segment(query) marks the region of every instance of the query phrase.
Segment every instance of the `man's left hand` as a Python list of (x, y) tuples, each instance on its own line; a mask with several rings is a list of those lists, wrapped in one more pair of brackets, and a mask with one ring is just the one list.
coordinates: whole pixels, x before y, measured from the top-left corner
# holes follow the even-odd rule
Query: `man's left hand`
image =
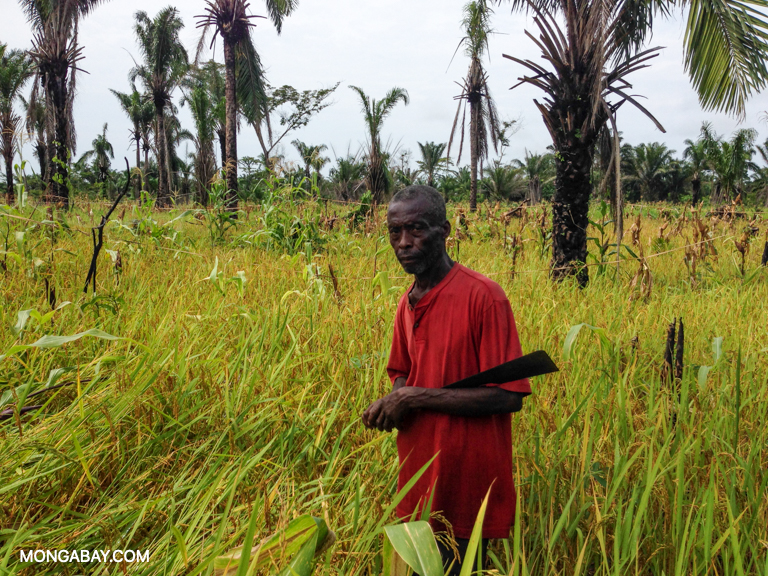
[(362, 416), (363, 424), (369, 428), (388, 432), (395, 428), (401, 429), (406, 418), (412, 409), (410, 398), (414, 388), (403, 387), (372, 403), (365, 411)]

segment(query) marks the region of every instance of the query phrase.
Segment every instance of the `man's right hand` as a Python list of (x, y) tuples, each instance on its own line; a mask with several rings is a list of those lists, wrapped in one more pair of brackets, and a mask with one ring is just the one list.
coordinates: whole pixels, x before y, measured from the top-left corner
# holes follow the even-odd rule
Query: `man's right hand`
[(389, 432), (394, 428), (400, 429), (405, 419), (412, 409), (410, 399), (409, 388), (404, 387), (396, 390), (371, 404), (364, 412), (362, 416), (362, 420), (365, 426), (372, 429), (376, 429)]

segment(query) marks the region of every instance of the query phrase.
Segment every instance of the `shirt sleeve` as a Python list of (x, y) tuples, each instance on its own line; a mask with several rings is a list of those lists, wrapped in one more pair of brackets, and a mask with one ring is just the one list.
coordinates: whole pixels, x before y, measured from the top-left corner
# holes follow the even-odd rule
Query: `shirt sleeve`
[[(480, 370), (484, 371), (506, 362), (522, 356), (522, 350), (514, 318), (510, 304), (507, 300), (495, 300), (485, 311), (482, 318), (479, 350)], [(499, 384), (491, 384), (506, 390), (526, 395), (531, 394), (529, 379), (515, 381)]]
[(404, 330), (403, 315), (403, 304), (401, 300), (398, 307), (395, 318), (393, 337), (387, 368), (387, 372), (393, 384), (397, 377), (408, 377), (411, 369), (411, 362), (407, 346), (407, 342)]

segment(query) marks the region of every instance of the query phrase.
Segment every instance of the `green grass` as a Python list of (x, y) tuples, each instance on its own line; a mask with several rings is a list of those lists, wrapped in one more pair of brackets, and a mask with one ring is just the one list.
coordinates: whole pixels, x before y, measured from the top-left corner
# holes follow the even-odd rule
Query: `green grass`
[[(72, 335), (96, 328), (121, 340), (85, 336), (56, 348), (30, 347), (0, 361), (0, 393), (15, 391), (3, 410), (53, 382), (68, 384), (25, 400), (44, 407), (0, 423), (0, 574), (82, 574), (81, 565), (21, 565), (20, 549), (150, 549), (149, 564), (92, 564), (90, 574), (211, 574), (215, 557), (243, 543), (250, 528), (255, 542), (304, 513), (323, 517), (339, 539), (318, 562), (317, 574), (378, 574), (382, 539), (377, 527), (394, 520), (390, 505), (395, 493), (397, 466), (395, 436), (366, 430), (358, 418), (367, 405), (390, 389), (385, 370), (396, 300), (409, 283), (389, 249), (381, 214), (352, 230), (341, 220), (327, 231), (321, 220), (334, 206), (274, 204), (269, 208), (251, 207), (221, 243), (202, 221), (180, 210), (156, 215), (132, 205), (105, 228), (105, 250), (120, 250), (123, 271), (118, 276), (106, 251), (100, 257), (96, 297), (81, 293), (92, 251), (89, 227), (106, 207), (82, 208), (65, 217), (71, 229), (50, 227), (42, 210), (13, 212), (32, 221), (0, 215), (0, 243), (8, 232), (7, 272), (0, 271), (0, 354), (48, 335)], [(507, 235), (521, 234), (522, 246), (512, 278), (510, 253), (504, 253), (501, 224), (483, 215), (469, 218), (469, 238), (460, 239), (460, 262), (499, 281), (511, 300), (524, 350), (547, 349), (562, 368), (559, 374), (533, 380), (534, 393), (513, 420), (515, 474), (519, 490), (518, 520), (509, 541), (494, 544), (492, 559), (500, 573), (547, 575), (704, 574), (768, 574), (768, 360), (768, 271), (758, 271), (766, 227), (761, 221), (741, 276), (735, 247), (746, 222), (714, 224), (712, 231), (719, 257), (702, 264), (693, 286), (680, 249), (691, 237), (691, 222), (665, 242), (666, 253), (656, 258), (659, 221), (644, 218), (641, 242), (654, 280), (649, 298), (634, 297), (630, 284), (639, 264), (625, 253), (618, 279), (613, 265), (592, 268), (589, 288), (549, 282), (536, 217), (509, 222)], [(679, 394), (660, 377), (666, 328), (675, 316), (684, 318), (686, 335), (685, 368)], [(72, 301), (49, 317), (43, 278), (56, 288), (57, 303)], [(603, 330), (582, 329), (564, 355), (564, 343), (571, 327), (582, 322)], [(18, 311), (37, 309), (44, 324), (31, 317), (17, 334)], [(338, 296), (329, 275), (331, 265), (338, 280)]]

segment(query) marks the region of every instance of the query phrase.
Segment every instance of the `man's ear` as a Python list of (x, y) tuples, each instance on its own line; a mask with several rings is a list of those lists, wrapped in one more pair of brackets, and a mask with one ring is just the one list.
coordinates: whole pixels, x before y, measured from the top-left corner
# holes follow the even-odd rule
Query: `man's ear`
[(446, 219), (446, 220), (443, 225), (443, 239), (447, 239), (450, 235), (452, 229), (450, 221)]

